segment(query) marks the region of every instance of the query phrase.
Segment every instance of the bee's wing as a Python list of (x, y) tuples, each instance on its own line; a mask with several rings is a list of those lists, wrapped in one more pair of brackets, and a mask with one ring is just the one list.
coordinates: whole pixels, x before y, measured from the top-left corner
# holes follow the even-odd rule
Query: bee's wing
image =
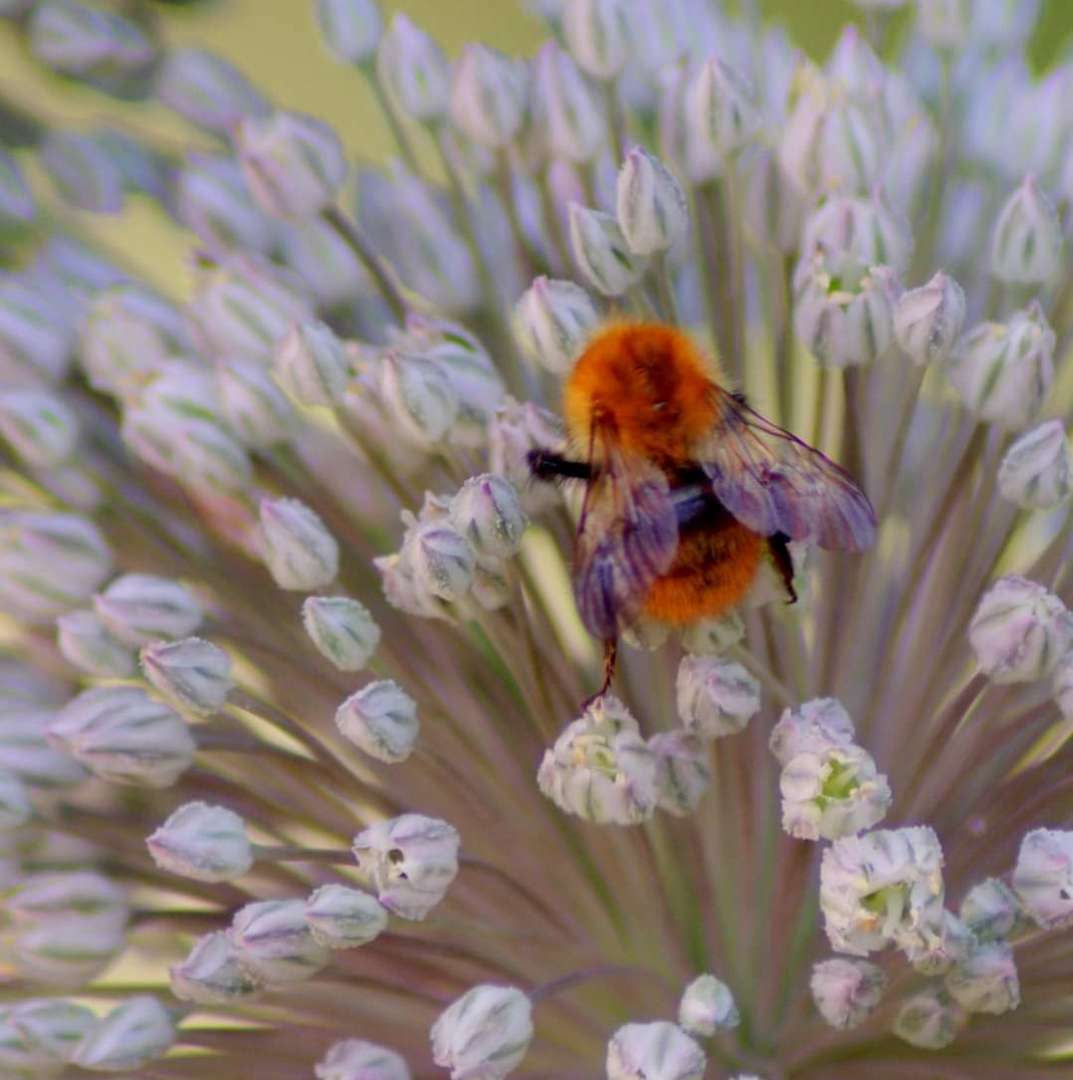
[(653, 581), (669, 569), (677, 549), (678, 533), (676, 512), (665, 475), (651, 463), (607, 446), (602, 463), (588, 484), (577, 531), (573, 580), (575, 596), (582, 622), (595, 637), (605, 640), (615, 638), (623, 627), (628, 626), (637, 614)]
[(768, 420), (725, 391), (719, 390), (722, 416), (705, 445), (696, 452), (717, 498), (737, 520), (762, 536), (783, 533), (791, 539), (809, 541), (821, 547), (855, 551), (867, 550), (875, 541), (876, 519), (872, 504), (848, 473), (820, 452)]

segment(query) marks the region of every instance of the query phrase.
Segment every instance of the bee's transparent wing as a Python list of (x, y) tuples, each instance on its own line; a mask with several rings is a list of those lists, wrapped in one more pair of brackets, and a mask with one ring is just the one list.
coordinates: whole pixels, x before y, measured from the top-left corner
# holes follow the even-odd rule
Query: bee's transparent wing
[(769, 536), (778, 533), (827, 548), (859, 552), (873, 546), (876, 532), (876, 516), (870, 501), (846, 471), (800, 439), (762, 417), (737, 398), (719, 390), (722, 419), (698, 454), (699, 462), (710, 481), (714, 494), (737, 520), (759, 534)]
[(588, 485), (577, 531), (573, 580), (575, 596), (582, 622), (595, 637), (605, 640), (614, 638), (635, 619), (653, 582), (670, 568), (677, 550), (678, 536), (677, 518), (665, 475), (645, 460), (626, 456), (608, 446), (601, 465)]

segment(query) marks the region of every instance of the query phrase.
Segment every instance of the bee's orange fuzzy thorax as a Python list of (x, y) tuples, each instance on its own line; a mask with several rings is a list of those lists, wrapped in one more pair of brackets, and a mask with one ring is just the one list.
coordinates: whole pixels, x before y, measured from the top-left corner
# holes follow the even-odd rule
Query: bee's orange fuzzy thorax
[(678, 463), (689, 457), (694, 446), (710, 431), (718, 416), (719, 405), (713, 390), (719, 373), (714, 362), (705, 356), (685, 332), (664, 324), (614, 323), (598, 331), (589, 341), (568, 378), (564, 390), (564, 413), (570, 437), (579, 450), (587, 450), (593, 424), (597, 422), (617, 446), (660, 463)]

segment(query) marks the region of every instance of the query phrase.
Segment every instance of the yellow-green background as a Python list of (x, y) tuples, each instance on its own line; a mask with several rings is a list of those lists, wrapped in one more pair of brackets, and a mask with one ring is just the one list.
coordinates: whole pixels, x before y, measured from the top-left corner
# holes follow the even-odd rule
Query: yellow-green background
[[(312, 17), (311, 0), (212, 0), (187, 6), (163, 6), (168, 43), (206, 45), (231, 59), (280, 105), (320, 115), (336, 127), (349, 151), (368, 159), (390, 154), (389, 136), (359, 75), (334, 64), (322, 48)], [(157, 106), (118, 106), (91, 91), (79, 91), (49, 75), (26, 57), (13, 30), (0, 27), (0, 98), (43, 111), (59, 125), (82, 126), (117, 119), (129, 127), (151, 131), (154, 137), (179, 147), (195, 138), (188, 127)], [(510, 52), (531, 53), (543, 36), (540, 22), (525, 12), (520, 0), (384, 0), (385, 12), (405, 11), (428, 30), (453, 54), (468, 40), (476, 38)], [(157, 208), (141, 200), (131, 200), (122, 217), (95, 220), (88, 227), (117, 248), (154, 282), (171, 292), (184, 292), (186, 240), (164, 221)], [(843, 23), (860, 15), (850, 0), (759, 0), (763, 14), (787, 23), (796, 41), (815, 56), (823, 56)], [(1073, 30), (1073, 0), (1046, 0), (1032, 50), (1036, 64), (1045, 63)]]

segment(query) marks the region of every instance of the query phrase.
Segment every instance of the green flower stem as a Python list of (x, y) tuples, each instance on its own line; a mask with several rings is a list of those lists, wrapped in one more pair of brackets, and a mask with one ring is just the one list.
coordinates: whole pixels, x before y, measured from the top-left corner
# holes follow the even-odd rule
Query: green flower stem
[(408, 307), (394, 279), (392, 272), (376, 253), (358, 226), (336, 206), (331, 206), (322, 212), (322, 217), (348, 245), (368, 271), (378, 291), (389, 307), (396, 323), (405, 324)]

